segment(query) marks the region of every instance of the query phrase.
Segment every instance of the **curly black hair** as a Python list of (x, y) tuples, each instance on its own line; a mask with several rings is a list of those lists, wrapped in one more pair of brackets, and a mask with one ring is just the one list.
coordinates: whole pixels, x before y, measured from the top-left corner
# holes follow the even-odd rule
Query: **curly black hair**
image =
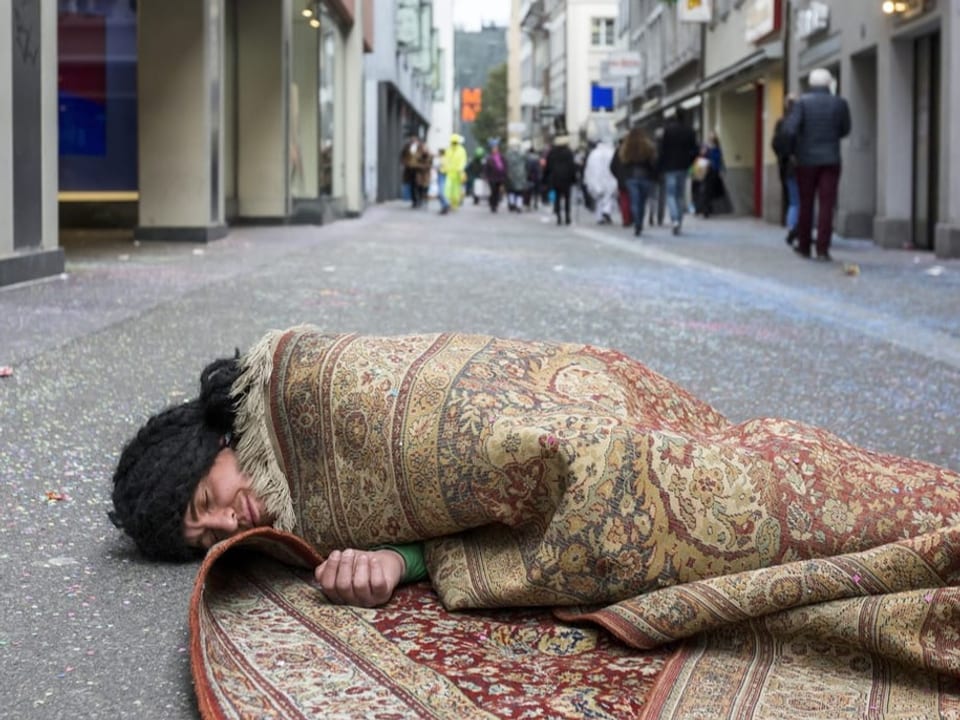
[(109, 514), (111, 521), (130, 536), (144, 555), (151, 559), (181, 561), (197, 558), (201, 551), (187, 545), (183, 537), (183, 517), (192, 495), (201, 478), (208, 473), (218, 453), (230, 440), (236, 413), (236, 399), (232, 395), (232, 385), (240, 374), (239, 351), (234, 358), (219, 359), (209, 364), (201, 373), (199, 398), (170, 407), (151, 417), (123, 449), (113, 479), (112, 497), (114, 508)]

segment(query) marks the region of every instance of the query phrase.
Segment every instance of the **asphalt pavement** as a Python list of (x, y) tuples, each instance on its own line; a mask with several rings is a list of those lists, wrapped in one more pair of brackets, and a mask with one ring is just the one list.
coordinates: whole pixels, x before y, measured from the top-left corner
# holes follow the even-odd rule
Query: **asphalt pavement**
[(265, 330), (310, 321), (332, 331), (390, 334), (451, 330), (588, 343), (621, 349), (677, 381), (736, 421), (759, 416), (785, 416), (821, 425), (861, 445), (960, 468), (960, 261), (936, 259), (930, 252), (876, 249), (869, 241), (836, 239), (831, 263), (806, 262), (788, 250), (781, 229), (753, 219), (689, 219), (678, 238), (666, 228), (648, 228), (638, 240), (625, 228), (596, 225), (582, 208), (571, 227), (557, 227), (549, 214), (536, 211), (518, 215), (469, 205), (447, 216), (394, 203), (370, 208), (360, 218), (326, 225), (233, 229), (228, 238), (203, 246), (132, 242), (125, 234), (81, 233), (66, 237), (67, 272), (61, 277), (0, 290), (0, 365), (13, 369), (0, 388), (0, 718), (195, 718), (187, 648), (186, 611), (196, 566), (144, 563), (108, 521), (110, 479), (121, 445), (151, 413), (196, 393), (198, 372), (207, 361), (251, 345)]

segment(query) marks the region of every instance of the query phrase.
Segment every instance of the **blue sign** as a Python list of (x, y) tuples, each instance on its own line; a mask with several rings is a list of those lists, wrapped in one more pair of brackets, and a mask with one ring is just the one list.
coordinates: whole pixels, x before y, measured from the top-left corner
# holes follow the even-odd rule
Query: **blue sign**
[(592, 83), (591, 88), (591, 111), (612, 111), (614, 108), (614, 88), (600, 85), (596, 83)]

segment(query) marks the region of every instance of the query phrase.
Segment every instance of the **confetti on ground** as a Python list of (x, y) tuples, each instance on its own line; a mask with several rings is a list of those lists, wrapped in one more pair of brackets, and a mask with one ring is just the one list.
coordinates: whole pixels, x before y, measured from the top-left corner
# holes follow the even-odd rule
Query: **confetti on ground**
[(69, 498), (66, 494), (56, 491), (51, 490), (44, 493), (44, 499), (49, 503), (60, 502), (68, 500)]
[(0, 366), (0, 377), (9, 377), (13, 375), (13, 368), (9, 366)]

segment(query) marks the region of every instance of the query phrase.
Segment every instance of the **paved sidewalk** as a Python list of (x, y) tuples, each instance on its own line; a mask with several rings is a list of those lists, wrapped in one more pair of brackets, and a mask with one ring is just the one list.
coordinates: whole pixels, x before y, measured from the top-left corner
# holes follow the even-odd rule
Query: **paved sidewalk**
[[(680, 237), (652, 227), (637, 241), (628, 229), (595, 226), (581, 210), (579, 225), (559, 228), (538, 212), (492, 215), (481, 205), (443, 216), (393, 203), (371, 208), (361, 218), (320, 227), (239, 228), (211, 245), (135, 244), (120, 235), (68, 239), (66, 276), (0, 290), (0, 366), (13, 366), (13, 376), (0, 379), (0, 658), (0, 718), (195, 718), (187, 654), (186, 608), (196, 567), (143, 562), (106, 518), (112, 473), (121, 445), (149, 413), (193, 395), (203, 363), (253, 343), (266, 329), (310, 321), (336, 332), (387, 334), (452, 330), (615, 346), (671, 377), (737, 421), (760, 415), (788, 416), (828, 428), (862, 445), (960, 467), (960, 261), (938, 261), (929, 253), (881, 250), (864, 241), (837, 240), (831, 265), (801, 261), (784, 246), (782, 230), (750, 219), (691, 219)], [(860, 274), (844, 273), (854, 263)]]

